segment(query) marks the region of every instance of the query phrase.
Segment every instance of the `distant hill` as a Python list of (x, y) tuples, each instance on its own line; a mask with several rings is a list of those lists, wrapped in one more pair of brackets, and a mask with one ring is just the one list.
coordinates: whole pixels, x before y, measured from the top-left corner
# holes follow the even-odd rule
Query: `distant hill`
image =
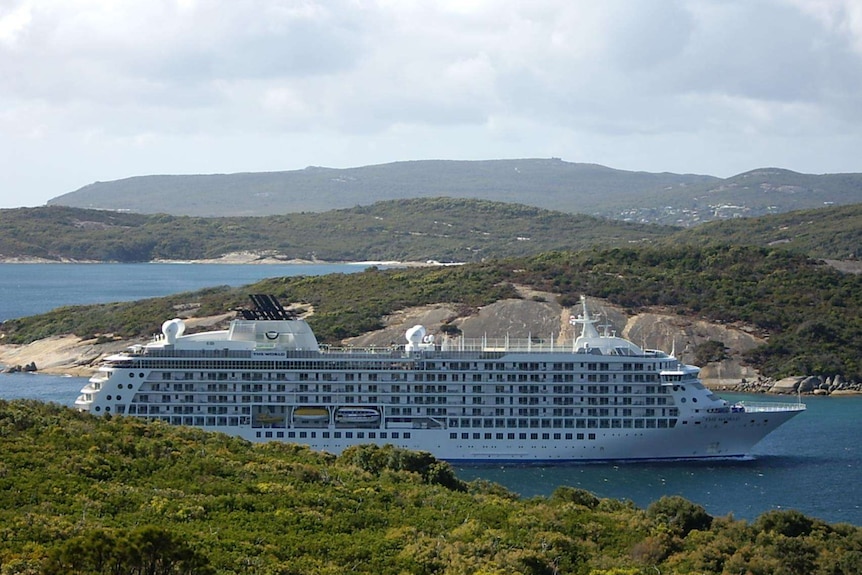
[(418, 261), (432, 260), (465, 262), (531, 255), (549, 251), (640, 245), (707, 245), (711, 244), (769, 246), (781, 245), (816, 258), (859, 261), (862, 242), (862, 203), (757, 217), (715, 221), (688, 228), (626, 222), (549, 210), (526, 205), (453, 198), (391, 200), (347, 209), (261, 217), (213, 218), (140, 214), (53, 206), (0, 210), (0, 260), (28, 259), (117, 261), (186, 260), (217, 259), (236, 252), (247, 252), (272, 260), (374, 261), (379, 260)]
[(710, 222), (675, 233), (668, 239), (670, 244), (684, 244), (705, 245), (716, 243), (739, 245), (781, 246), (795, 250), (817, 258), (848, 260), (859, 260), (862, 256), (862, 203), (844, 206), (836, 206), (811, 210), (803, 210), (753, 218), (742, 218)]
[[(710, 184), (692, 188), (688, 206), (683, 203), (671, 204), (682, 199), (670, 190), (662, 197), (668, 199), (668, 205), (677, 205), (684, 208), (678, 223), (689, 225), (704, 221), (766, 215), (792, 211), (858, 203), (862, 202), (862, 173), (810, 175), (777, 168), (765, 168), (747, 172)], [(661, 221), (665, 223), (674, 223), (660, 217), (642, 217), (634, 219)], [(690, 219), (685, 216), (686, 212), (699, 215), (699, 220)]]
[(97, 182), (50, 200), (47, 205), (126, 211), (145, 214), (161, 213), (206, 217), (271, 215), (348, 208), (388, 200), (447, 196), (523, 204), (562, 212), (586, 214), (644, 223), (691, 225), (715, 219), (783, 212), (799, 209), (862, 202), (862, 174), (808, 175), (777, 169), (760, 169), (726, 179), (703, 175), (622, 171), (594, 164), (572, 163), (554, 158), (476, 161), (411, 161), (344, 169), (313, 167), (295, 171), (204, 175), (148, 175), (107, 182)]
[(301, 213), (262, 217), (212, 218), (141, 214), (51, 206), (0, 211), (0, 259), (85, 260), (135, 262), (160, 259), (179, 260), (213, 259), (235, 252), (254, 252), (271, 258), (340, 261), (392, 260), (407, 261), (432, 260), (466, 262), (493, 258), (529, 255), (551, 250), (576, 250), (599, 246), (623, 246), (652, 241), (675, 232), (676, 228), (614, 221), (585, 215), (563, 213), (517, 204), (450, 198), (382, 201), (372, 205), (318, 213)]

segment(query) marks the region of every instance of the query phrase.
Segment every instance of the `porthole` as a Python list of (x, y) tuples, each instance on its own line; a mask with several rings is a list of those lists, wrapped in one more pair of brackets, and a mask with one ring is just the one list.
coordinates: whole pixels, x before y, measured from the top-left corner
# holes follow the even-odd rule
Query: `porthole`
[(106, 399), (109, 401), (112, 400), (112, 396), (111, 395), (107, 395)]
[(109, 406), (105, 408), (106, 413), (107, 412), (110, 412), (111, 408)]
[(695, 397), (692, 398), (693, 403), (697, 403), (697, 398)]
[(687, 401), (686, 398), (681, 398), (681, 403), (685, 403)]
[(129, 374), (128, 374), (130, 378), (133, 378), (134, 376), (134, 374), (130, 372)]
[(128, 384), (127, 387), (129, 390), (133, 389), (133, 385), (132, 384)]
[(96, 413), (97, 412), (101, 411), (101, 407), (100, 406), (96, 406), (95, 409)]
[(139, 375), (140, 378), (144, 378), (144, 373), (142, 372), (140, 372)]
[(123, 385), (122, 384), (118, 384), (118, 389), (122, 389), (123, 387)]
[(117, 401), (120, 401), (121, 400), (121, 396), (119, 395), (117, 395), (116, 398)]

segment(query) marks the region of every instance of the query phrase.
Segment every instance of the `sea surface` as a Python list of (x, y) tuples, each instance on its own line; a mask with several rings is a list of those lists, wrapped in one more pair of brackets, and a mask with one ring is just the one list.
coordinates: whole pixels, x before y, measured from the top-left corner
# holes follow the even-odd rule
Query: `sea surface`
[(47, 312), (60, 306), (138, 300), (223, 285), (240, 286), (250, 284), (271, 277), (359, 272), (368, 267), (360, 264), (294, 264), (274, 265), (252, 264), (191, 264), (169, 263), (113, 264), (0, 264), (0, 321)]
[[(456, 466), (457, 475), (466, 481), (479, 478), (496, 482), (525, 497), (547, 496), (562, 485), (587, 489), (599, 496), (628, 500), (643, 508), (663, 495), (680, 495), (703, 506), (710, 514), (752, 520), (767, 510), (793, 509), (830, 522), (846, 522), (862, 526), (862, 416), (862, 396), (801, 398), (809, 408), (760, 442), (749, 459), (724, 461), (536, 466)], [(135, 264), (0, 264), (0, 320), (39, 313), (64, 305), (107, 302), (152, 297), (218, 285), (245, 285), (266, 277), (362, 271), (363, 266), (339, 264), (315, 265)], [(71, 406), (86, 379), (22, 373), (0, 375), (0, 399), (29, 398)], [(788, 398), (720, 394), (728, 399), (754, 401), (796, 401)]]

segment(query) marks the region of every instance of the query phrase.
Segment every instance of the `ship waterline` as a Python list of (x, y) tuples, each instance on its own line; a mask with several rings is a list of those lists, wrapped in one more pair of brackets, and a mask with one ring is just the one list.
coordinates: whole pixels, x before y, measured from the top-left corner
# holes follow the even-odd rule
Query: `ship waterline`
[(572, 320), (582, 328), (576, 341), (544, 343), (442, 336), (439, 342), (420, 325), (407, 331), (405, 345), (382, 348), (337, 348), (320, 346), (308, 324), (285, 309), (271, 296), (253, 295), (254, 309), (246, 310), (225, 330), (188, 334), (181, 319), (166, 321), (161, 336), (152, 342), (109, 357), (81, 391), (75, 406), (95, 414), (117, 414), (222, 432), (254, 441), (293, 441), (335, 454), (362, 443), (389, 444), (430, 453), (449, 461), (532, 462), (730, 458), (746, 456), (761, 438), (806, 408), (802, 403), (731, 404), (706, 389), (698, 378), (699, 369), (661, 351), (644, 349), (607, 331), (600, 333), (583, 297), (582, 314)]

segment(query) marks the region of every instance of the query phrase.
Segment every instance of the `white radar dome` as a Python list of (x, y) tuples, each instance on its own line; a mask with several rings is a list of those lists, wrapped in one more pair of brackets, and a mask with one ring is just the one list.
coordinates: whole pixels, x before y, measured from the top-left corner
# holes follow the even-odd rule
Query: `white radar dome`
[(177, 318), (166, 321), (162, 324), (162, 332), (168, 344), (172, 344), (175, 343), (176, 339), (184, 333), (185, 325), (183, 321)]
[(421, 343), (424, 338), (426, 334), (426, 330), (424, 326), (420, 325), (416, 325), (407, 330), (405, 335), (408, 342), (415, 344)]

